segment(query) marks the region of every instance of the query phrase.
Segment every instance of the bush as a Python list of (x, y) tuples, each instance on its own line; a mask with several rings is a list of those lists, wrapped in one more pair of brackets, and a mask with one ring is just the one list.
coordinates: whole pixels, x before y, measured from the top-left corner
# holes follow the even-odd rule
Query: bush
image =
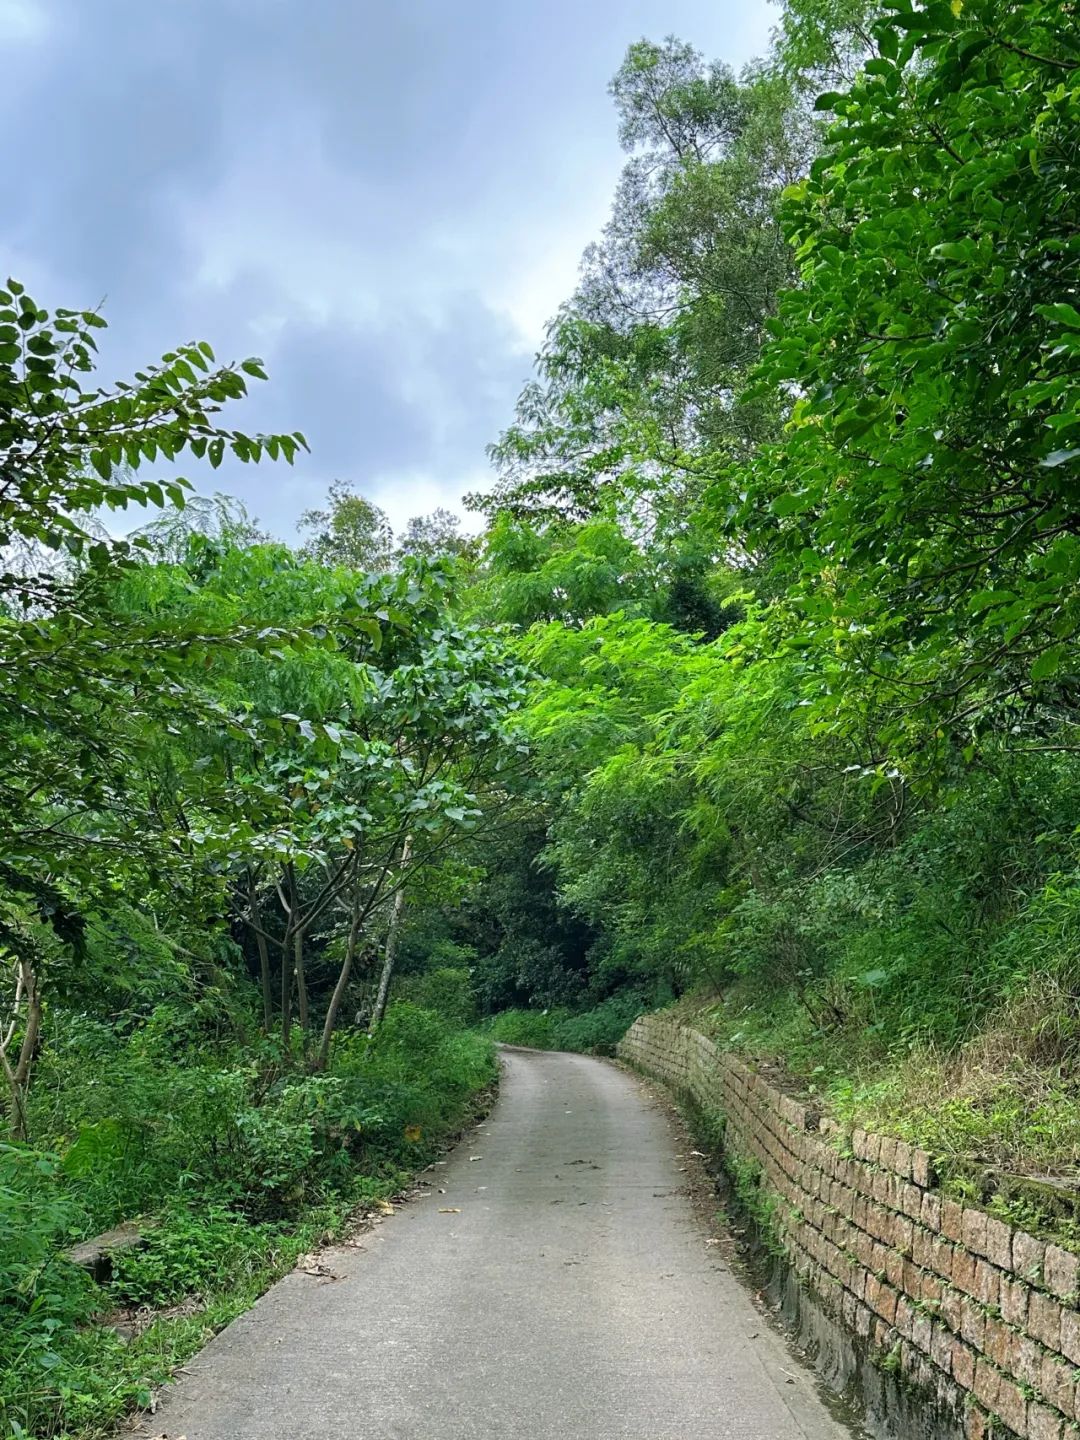
[(468, 969), (445, 966), (404, 979), (399, 988), (400, 997), (435, 1012), (451, 1024), (465, 1027), (475, 1020), (475, 1004), (473, 996), (471, 975)]
[(95, 1289), (86, 1275), (61, 1257), (78, 1220), (78, 1209), (66, 1190), (57, 1157), (15, 1144), (0, 1144), (0, 1424), (7, 1433), (18, 1433), (13, 1426), (30, 1424), (40, 1395), (51, 1391), (54, 1372), (63, 1367), (62, 1344), (88, 1317), (94, 1305)]
[(650, 1007), (640, 995), (630, 992), (612, 996), (590, 1010), (564, 1018), (556, 1028), (557, 1048), (613, 1056), (618, 1043), (636, 1018)]
[(121, 1305), (161, 1307), (191, 1296), (203, 1299), (237, 1281), (241, 1267), (248, 1266), (270, 1241), (269, 1227), (255, 1225), (224, 1207), (212, 1205), (194, 1210), (180, 1204), (172, 1204), (160, 1222), (148, 1231), (144, 1247), (117, 1252), (109, 1294)]
[(567, 1012), (534, 1011), (511, 1009), (494, 1016), (489, 1025), (488, 1032), (494, 1040), (506, 1044), (538, 1049), (558, 1049), (557, 1031), (560, 1022)]

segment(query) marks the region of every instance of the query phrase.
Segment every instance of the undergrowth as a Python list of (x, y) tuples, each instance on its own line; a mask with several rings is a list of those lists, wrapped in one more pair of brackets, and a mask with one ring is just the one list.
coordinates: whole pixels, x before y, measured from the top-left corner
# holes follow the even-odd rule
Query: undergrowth
[[(153, 1388), (316, 1244), (340, 1234), (357, 1207), (391, 1196), (468, 1117), (476, 1095), (495, 1078), (492, 1041), (410, 1003), (392, 1006), (376, 1036), (342, 1035), (329, 1074), (312, 1075), (288, 1065), (270, 1043), (260, 1052), (230, 1043), (214, 1047), (157, 1013), (126, 1031), (72, 1016), (43, 1063), (32, 1120), (35, 1144), (0, 1145), (0, 1434), (94, 1437), (131, 1408), (148, 1403)], [(117, 1253), (110, 1283), (97, 1286), (62, 1254), (70, 1244), (127, 1219), (145, 1226), (145, 1247)], [(124, 1340), (114, 1327), (118, 1319), (134, 1333)]]
[(499, 1013), (488, 1022), (487, 1033), (498, 1042), (532, 1048), (577, 1051), (610, 1056), (634, 1019), (650, 1007), (636, 993), (621, 993), (610, 997), (589, 1009), (575, 1012), (569, 1009), (536, 1010), (512, 1009)]

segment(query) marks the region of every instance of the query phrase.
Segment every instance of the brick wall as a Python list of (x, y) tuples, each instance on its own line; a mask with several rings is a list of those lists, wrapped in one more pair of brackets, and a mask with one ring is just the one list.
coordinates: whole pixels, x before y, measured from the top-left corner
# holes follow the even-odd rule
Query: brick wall
[(719, 1051), (710, 1039), (661, 1014), (640, 1017), (619, 1047), (620, 1057), (691, 1099), (705, 1112), (724, 1116), (724, 1151), (760, 1166), (761, 1184), (775, 1202), (775, 1222), (789, 1265), (825, 1312), (961, 1420), (970, 1440), (1006, 1430), (1027, 1440), (1075, 1440), (1080, 1433), (1080, 1256), (1014, 1228), (978, 1208), (948, 1199), (936, 1189), (931, 1156), (900, 1140), (861, 1131), (842, 1132), (835, 1123), (781, 1092), (737, 1058)]

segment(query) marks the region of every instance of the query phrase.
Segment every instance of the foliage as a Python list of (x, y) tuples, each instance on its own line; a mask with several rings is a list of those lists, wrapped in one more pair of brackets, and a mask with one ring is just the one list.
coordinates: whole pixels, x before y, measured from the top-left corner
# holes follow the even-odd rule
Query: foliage
[[(611, 88), (628, 159), (611, 214), (493, 456), (499, 474), (475, 543), (440, 511), (393, 535), (381, 510), (337, 483), (297, 553), (273, 543), (230, 501), (191, 501), (174, 461), (293, 457), (300, 434), (247, 437), (219, 419), (261, 364), (214, 368), (208, 346), (186, 346), (112, 391), (93, 385), (94, 313), (44, 312), (13, 282), (0, 295), (0, 968), (6, 987), (0, 1037), (12, 1132), (0, 1150), (0, 1414), (10, 1429), (72, 1435), (116, 1417), (361, 1198), (386, 1194), (460, 1124), (493, 1076), (492, 1041), (608, 1052), (641, 1009), (680, 999), (727, 1044), (784, 1064), (848, 1118), (870, 1118), (965, 1163), (1055, 1167), (1075, 1161), (1080, 959), (1076, 678), (1080, 565), (1072, 478), (1078, 463), (1077, 135), (1080, 56), (1070, 10), (1048, 0), (786, 1), (772, 56), (738, 76), (677, 40), (632, 44)], [(148, 1246), (123, 1258), (102, 1294), (61, 1259), (69, 1239), (135, 1216), (148, 1221)], [(95, 514), (136, 503), (165, 513), (126, 542), (110, 541)], [(158, 1318), (127, 1347), (99, 1320), (111, 1305), (146, 1305)], [(379, 1013), (397, 971), (402, 1001)]]
[[(417, 521), (390, 564), (330, 542), (306, 558), (271, 542), (233, 501), (192, 499), (173, 466), (182, 458), (293, 458), (302, 435), (248, 436), (219, 424), (218, 411), (264, 373), (258, 360), (214, 370), (208, 345), (185, 346), (111, 392), (92, 387), (95, 314), (45, 313), (12, 281), (0, 296), (0, 539), (7, 563), (0, 579), (0, 981), (0, 1059), (11, 1126), (0, 1153), (0, 1423), (5, 1430), (52, 1435), (95, 1428), (148, 1396), (148, 1386), (279, 1272), (320, 1217), (337, 1225), (360, 1198), (389, 1191), (458, 1127), (493, 1074), (490, 1041), (462, 1032), (472, 1001), (458, 976), (432, 976), (426, 997), (445, 1013), (394, 1005), (333, 1045), (341, 1017), (363, 1010), (380, 961), (388, 983), (403, 892), (445, 895), (455, 850), (492, 823), (525, 756), (515, 721), (526, 673), (499, 631), (460, 619), (451, 517)], [(104, 1292), (62, 1257), (69, 1241), (135, 1218), (148, 1227), (145, 1248), (123, 1256)], [(124, 542), (112, 541), (89, 512), (150, 503), (164, 514)], [(179, 1307), (126, 1348), (104, 1320), (109, 1309)], [(167, 466), (168, 480), (142, 477), (154, 462)]]
[[(393, 1005), (374, 1040), (355, 1036), (325, 1075), (282, 1074), (276, 1079), (232, 1038), (222, 1044), (192, 1033), (177, 1043), (176, 1012), (155, 1011), (125, 1034), (106, 1020), (73, 1023), (65, 1040), (56, 1042), (34, 1097), (34, 1125), (52, 1124), (60, 1156), (9, 1145), (0, 1150), (0, 1418), (42, 1435), (82, 1431), (141, 1401), (179, 1360), (318, 1239), (320, 1227), (338, 1227), (356, 1203), (394, 1193), (407, 1170), (424, 1164), (467, 1117), (473, 1096), (495, 1076), (490, 1041), (461, 1032), (432, 1011)], [(112, 1281), (101, 1290), (59, 1255), (69, 1240), (141, 1215), (148, 1220), (146, 1247), (117, 1254)], [(158, 1311), (175, 1305), (127, 1350), (103, 1321), (108, 1313), (142, 1306)], [(176, 1332), (176, 1350), (165, 1349), (164, 1336)], [(159, 1334), (157, 1354), (151, 1354), (151, 1331)]]
[(489, 1032), (493, 1039), (503, 1044), (538, 1049), (557, 1049), (557, 1031), (560, 1020), (565, 1019), (568, 1012), (531, 1010), (507, 1009), (496, 1015), (490, 1023)]
[(608, 998), (590, 1009), (566, 1016), (558, 1023), (555, 1034), (556, 1048), (610, 1056), (615, 1054), (616, 1045), (636, 1018), (653, 1004), (653, 997), (647, 999), (632, 992), (623, 991)]
[(757, 353), (780, 289), (793, 274), (793, 261), (777, 220), (780, 190), (803, 173), (814, 131), (806, 108), (781, 73), (752, 68), (739, 80), (723, 63), (708, 64), (689, 46), (671, 37), (661, 45), (644, 40), (632, 45), (610, 88), (620, 117), (620, 139), (629, 156), (602, 241), (587, 251), (583, 285), (550, 326), (537, 377), (523, 392), (515, 421), (491, 452), (502, 474), (493, 494), (469, 502), (490, 511), (583, 519), (606, 507), (650, 537), (679, 535), (700, 496), (705, 475), (693, 448), (704, 441), (727, 454), (745, 456), (774, 423), (775, 406), (734, 400)]
[[(492, 451), (501, 477), (484, 506), (491, 519), (476, 603), (519, 627), (519, 651), (536, 674), (523, 715), (537, 767), (534, 870), (548, 881), (544, 907), (523, 905), (508, 936), (481, 936), (473, 978), (483, 1008), (512, 1007), (494, 1033), (543, 1045), (579, 1042), (552, 1006), (635, 1005), (691, 992), (725, 1042), (783, 1063), (841, 1107), (1012, 1166), (1068, 1164), (1075, 1149), (1077, 670), (1075, 465), (1077, 105), (1080, 59), (1070, 9), (1041, 0), (874, 4), (787, 0), (770, 59), (738, 78), (678, 41), (632, 45), (612, 87), (629, 159), (605, 234), (587, 258), (582, 286), (557, 315), (515, 420)], [(559, 992), (550, 913), (588, 925), (573, 989)], [(484, 895), (521, 869), (521, 851), (505, 845), (480, 853)], [(934, 1095), (919, 1090), (920, 1068), (935, 1075)]]
[(311, 532), (304, 550), (306, 557), (323, 564), (340, 565), (360, 573), (380, 572), (390, 569), (393, 536), (386, 513), (342, 482), (336, 480), (329, 489), (328, 508), (308, 510), (301, 516), (299, 529)]
[(782, 442), (763, 449), (747, 473), (717, 487), (714, 504), (735, 509), (734, 525), (772, 555), (790, 587), (782, 621), (817, 673), (819, 713), (861, 730), (870, 705), (888, 709), (876, 743), (877, 757), (908, 759), (946, 732), (953, 743), (974, 745), (991, 730), (1009, 730), (1017, 744), (1042, 744), (1072, 716), (1077, 633), (1077, 548), (1072, 476), (1078, 462), (1080, 313), (1074, 306), (1077, 273), (1075, 136), (1080, 118), (1080, 59), (1070, 25), (1057, 3), (940, 2), (916, 9), (905, 0), (872, 27), (875, 53), (848, 88), (817, 100), (836, 117), (807, 178), (789, 191), (783, 223), (800, 261), (801, 284), (788, 291), (773, 322), (756, 393), (797, 395)]
[(334, 481), (329, 488), (326, 508), (309, 509), (300, 516), (299, 529), (309, 535), (300, 552), (303, 557), (324, 565), (340, 566), (362, 573), (384, 573), (398, 568), (409, 559), (433, 560), (468, 557), (473, 543), (460, 533), (460, 522), (456, 515), (440, 506), (428, 515), (411, 518), (396, 543), (390, 522), (384, 511), (345, 482)]

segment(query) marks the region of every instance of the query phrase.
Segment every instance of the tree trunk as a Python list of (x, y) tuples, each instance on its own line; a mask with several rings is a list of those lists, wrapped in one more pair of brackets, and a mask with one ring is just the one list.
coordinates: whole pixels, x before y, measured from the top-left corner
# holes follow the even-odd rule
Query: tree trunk
[(273, 1023), (273, 1012), (270, 962), (266, 937), (262, 927), (261, 913), (257, 897), (257, 890), (253, 874), (249, 876), (249, 912), (254, 930), (260, 965), (260, 978), (263, 1009), (263, 1032), (269, 1034)]
[[(29, 961), (20, 958), (12, 1018), (6, 1035), (0, 1036), (0, 1060), (10, 1093), (10, 1120), (13, 1139), (24, 1141), (28, 1139), (28, 1124), (26, 1104), (31, 1069), (39, 1038), (42, 1013), (41, 998), (36, 975)], [(6, 1050), (14, 1035), (20, 1012), (24, 1003), (26, 1007), (26, 1021), (18, 1059), (13, 1067)]]
[(284, 1047), (288, 1049), (291, 1033), (292, 1014), (291, 1009), (292, 975), (292, 967), (290, 959), (290, 935), (287, 927), (281, 946), (280, 1001), (281, 1015), (281, 1034)]
[(300, 916), (300, 901), (294, 868), (291, 862), (286, 866), (289, 895), (290, 928), (293, 952), (292, 967), (296, 983), (299, 1026), (304, 1036), (303, 1042), (306, 1049), (309, 1018), (304, 961), (304, 928)]
[(320, 1045), (314, 1068), (318, 1070), (325, 1069), (329, 1059), (331, 1041), (337, 1018), (353, 966), (360, 933), (363, 908), (361, 895), (358, 886), (347, 945), (342, 965), (327, 1011)]
[(301, 1030), (306, 1033), (309, 1027), (308, 999), (306, 985), (303, 942), (304, 934), (302, 927), (298, 927), (293, 935), (294, 967), (297, 988), (298, 1010), (298, 1019)]
[[(384, 961), (377, 995), (370, 1022), (369, 1034), (373, 1033), (382, 1020), (386, 1008), (394, 967), (401, 924), (405, 904), (404, 883), (399, 885), (395, 897), (387, 937)], [(400, 860), (400, 871), (405, 871), (411, 852), (411, 837), (406, 837), (403, 843)]]

